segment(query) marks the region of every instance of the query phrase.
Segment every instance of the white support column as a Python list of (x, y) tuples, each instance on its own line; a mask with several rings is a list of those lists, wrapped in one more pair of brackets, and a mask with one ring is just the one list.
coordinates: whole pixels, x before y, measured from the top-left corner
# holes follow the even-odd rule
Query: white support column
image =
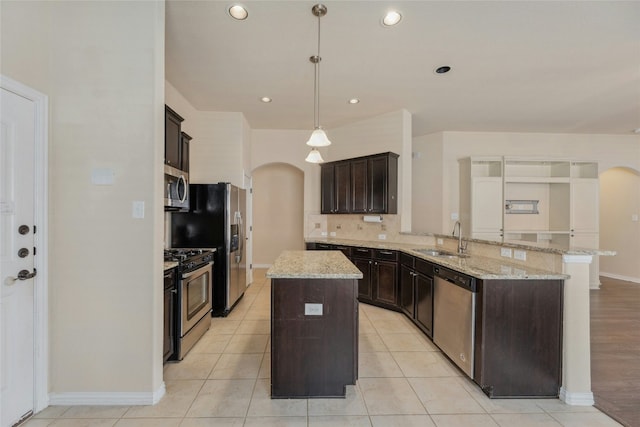
[(590, 291), (589, 266), (592, 261), (592, 255), (563, 255), (563, 272), (571, 277), (564, 282), (563, 339), (563, 379), (559, 398), (569, 405), (590, 406), (594, 403), (591, 387), (590, 348)]

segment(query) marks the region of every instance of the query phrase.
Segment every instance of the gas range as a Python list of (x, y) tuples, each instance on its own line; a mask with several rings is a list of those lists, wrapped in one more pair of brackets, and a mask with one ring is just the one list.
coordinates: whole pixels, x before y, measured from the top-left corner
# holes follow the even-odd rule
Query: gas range
[(180, 271), (185, 272), (193, 270), (213, 260), (214, 249), (178, 248), (164, 249), (164, 261), (171, 261), (178, 262)]

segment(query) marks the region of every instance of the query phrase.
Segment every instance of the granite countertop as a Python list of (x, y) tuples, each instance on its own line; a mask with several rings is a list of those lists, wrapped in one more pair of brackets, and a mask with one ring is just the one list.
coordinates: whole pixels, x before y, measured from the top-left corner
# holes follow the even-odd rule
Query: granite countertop
[[(569, 255), (582, 255), (605, 256), (614, 256), (618, 253), (612, 250), (562, 246), (564, 245), (554, 244), (543, 242), (535, 242), (508, 240), (503, 242), (469, 238), (465, 237), (462, 239), (465, 241), (497, 246), (536, 251), (545, 253), (549, 253)], [(450, 239), (453, 237), (448, 234), (425, 233), (402, 232), (399, 234), (410, 236), (430, 236), (438, 238), (445, 238)]]
[(284, 251), (279, 256), (273, 265), (267, 272), (266, 276), (269, 278), (304, 278), (351, 279), (361, 279), (363, 276), (359, 269), (349, 261), (343, 253), (338, 251)]
[(164, 271), (174, 268), (178, 266), (178, 262), (174, 261), (164, 261)]
[(562, 280), (569, 279), (569, 275), (542, 270), (485, 257), (473, 255), (466, 257), (447, 258), (427, 255), (417, 251), (416, 249), (441, 249), (422, 245), (386, 242), (382, 243), (374, 241), (362, 241), (343, 239), (322, 239), (307, 239), (308, 242), (327, 243), (337, 245), (345, 245), (357, 247), (364, 247), (378, 249), (387, 249), (401, 251), (415, 257), (424, 259), (431, 262), (480, 279), (499, 279), (520, 280), (525, 279), (548, 280)]

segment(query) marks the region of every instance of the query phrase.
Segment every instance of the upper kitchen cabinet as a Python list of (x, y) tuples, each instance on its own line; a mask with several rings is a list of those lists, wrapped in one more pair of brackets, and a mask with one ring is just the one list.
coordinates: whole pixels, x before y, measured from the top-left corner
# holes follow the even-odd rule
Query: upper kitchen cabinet
[(321, 166), (321, 213), (328, 214), (370, 213), (385, 214), (397, 214), (398, 155), (390, 152), (379, 154), (326, 163)]
[(184, 120), (182, 117), (169, 107), (165, 105), (165, 164), (180, 170), (182, 166), (182, 151), (183, 141), (181, 129), (181, 124)]
[(181, 156), (180, 169), (185, 172), (189, 173), (189, 145), (192, 137), (185, 133), (186, 132), (181, 132)]

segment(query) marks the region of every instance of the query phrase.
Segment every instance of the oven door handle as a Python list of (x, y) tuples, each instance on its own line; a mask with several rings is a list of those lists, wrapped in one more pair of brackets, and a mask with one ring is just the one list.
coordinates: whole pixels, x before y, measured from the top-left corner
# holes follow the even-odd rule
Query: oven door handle
[(190, 277), (201, 273), (203, 270), (210, 269), (210, 268), (213, 263), (211, 262), (210, 262), (199, 268), (193, 271), (185, 273), (182, 274), (182, 279), (186, 279)]

